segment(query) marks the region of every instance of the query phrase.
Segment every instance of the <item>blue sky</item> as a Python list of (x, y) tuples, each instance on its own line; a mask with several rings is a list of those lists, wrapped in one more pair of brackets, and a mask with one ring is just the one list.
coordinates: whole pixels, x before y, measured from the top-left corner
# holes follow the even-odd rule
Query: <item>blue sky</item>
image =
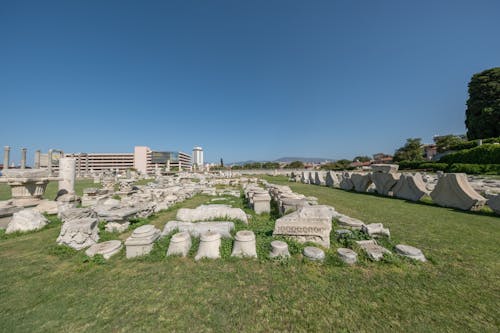
[(203, 146), (208, 161), (270, 160), (285, 156), (348, 158), (380, 152), (392, 153), (409, 137), (420, 137), (428, 143), (435, 134), (465, 133), (464, 116), (468, 81), (473, 73), (500, 65), (500, 1), (383, 1), (290, 1), (200, 1), (122, 1), (0, 1), (0, 146), (11, 145), (17, 160), (20, 147), (28, 147), (31, 156), (36, 149), (58, 148), (68, 152), (132, 152), (134, 145), (147, 145), (156, 150), (180, 150), (190, 152), (194, 145)]

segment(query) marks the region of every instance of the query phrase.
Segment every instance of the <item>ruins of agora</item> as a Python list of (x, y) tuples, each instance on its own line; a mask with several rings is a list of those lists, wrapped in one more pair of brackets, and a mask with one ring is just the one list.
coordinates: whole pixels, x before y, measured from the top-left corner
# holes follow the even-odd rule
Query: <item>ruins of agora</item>
[[(241, 209), (232, 207), (224, 196), (244, 199), (245, 204), (257, 214), (270, 214), (273, 206), (277, 209), (273, 236), (277, 236), (269, 245), (269, 258), (290, 256), (286, 240), (311, 244), (300, 254), (309, 260), (322, 261), (325, 257), (324, 249), (330, 249), (333, 240), (343, 240), (362, 235), (362, 239), (350, 243), (350, 247), (337, 247), (336, 252), (340, 260), (350, 265), (355, 264), (361, 252), (376, 262), (391, 253), (426, 262), (425, 254), (418, 248), (419, 244), (393, 244), (388, 248), (378, 244), (377, 238), (391, 239), (391, 231), (381, 223), (367, 223), (337, 211), (334, 206), (318, 204), (318, 198), (295, 192), (287, 185), (278, 185), (253, 175), (256, 171), (248, 170), (237, 172), (203, 172), (203, 149), (197, 146), (193, 151), (195, 169), (189, 155), (179, 152), (157, 152), (145, 147), (136, 147), (133, 154), (67, 154), (61, 152), (55, 163), (52, 149), (45, 155), (35, 151), (35, 168), (26, 168), (27, 150), (22, 148), (20, 168), (9, 169), (10, 147), (4, 147), (4, 166), (0, 180), (11, 188), (11, 199), (0, 202), (0, 228), (5, 229), (6, 234), (40, 230), (50, 222), (44, 214), (55, 215), (63, 221), (56, 243), (86, 252), (90, 257), (101, 253), (107, 260), (125, 247), (127, 258), (148, 255), (159, 238), (172, 237), (166, 255), (188, 256), (192, 246), (192, 237), (201, 240), (194, 259), (220, 258), (221, 238), (234, 239), (231, 256), (244, 257), (257, 257), (256, 245), (258, 235), (244, 227), (252, 223), (251, 216)], [(435, 205), (466, 211), (480, 211), (486, 204), (495, 214), (500, 214), (500, 181), (477, 181), (463, 173), (438, 173), (434, 175), (417, 173), (400, 173), (396, 164), (372, 164), (370, 170), (343, 172), (328, 171), (280, 170), (267, 171), (271, 176), (284, 175), (291, 181), (363, 193), (370, 193), (417, 202), (427, 197)], [(209, 203), (192, 209), (180, 208), (174, 221), (166, 221), (163, 231), (150, 224), (141, 225), (123, 242), (115, 240), (100, 243), (99, 223), (103, 223), (105, 232), (120, 234), (131, 230), (138, 218), (147, 218), (199, 194), (213, 196)], [(91, 178), (97, 186), (83, 189), (82, 196), (75, 192), (75, 182), (80, 178)], [(58, 182), (56, 198), (43, 199), (49, 181)], [(141, 186), (135, 183), (145, 179), (150, 181)]]

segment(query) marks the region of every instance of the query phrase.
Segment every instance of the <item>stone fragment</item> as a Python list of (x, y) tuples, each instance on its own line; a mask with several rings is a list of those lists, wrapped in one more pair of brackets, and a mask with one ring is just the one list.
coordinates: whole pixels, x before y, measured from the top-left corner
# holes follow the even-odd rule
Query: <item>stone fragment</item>
[(216, 259), (220, 258), (220, 254), (221, 236), (219, 233), (210, 231), (201, 235), (200, 240), (199, 247), (196, 255), (194, 260), (199, 260), (203, 258)]
[(337, 238), (337, 239), (341, 239), (348, 238), (351, 236), (352, 236), (352, 231), (347, 229), (337, 229), (339, 230), (335, 230), (335, 231)]
[(92, 257), (97, 254), (101, 255), (107, 260), (111, 257), (116, 254), (121, 250), (122, 246), (122, 242), (118, 240), (111, 240), (109, 241), (104, 242), (100, 243), (97, 243), (89, 247), (85, 252), (87, 256)]
[(351, 179), (351, 174), (347, 172), (345, 172), (342, 174), (342, 178), (340, 182), (340, 188), (344, 190), (350, 191), (354, 189), (354, 185)]
[(357, 261), (357, 253), (350, 249), (346, 248), (339, 248), (338, 250), (337, 248), (337, 253), (342, 261), (347, 264), (351, 265), (356, 263)]
[(64, 222), (61, 228), (61, 231), (57, 239), (57, 243), (66, 245), (78, 250), (88, 247), (98, 242), (99, 238), (98, 231), (98, 222), (96, 218), (83, 218), (79, 219), (75, 219), (69, 220)]
[(51, 215), (59, 214), (58, 213), (58, 203), (55, 201), (45, 200), (41, 200), (39, 204), (35, 207), (36, 210), (43, 214), (44, 213)]
[(187, 232), (180, 232), (175, 234), (171, 237), (169, 247), (167, 251), (167, 256), (178, 255), (185, 258), (188, 254), (192, 244), (190, 234)]
[(345, 215), (342, 215), (338, 217), (337, 216), (338, 224), (343, 227), (348, 227), (354, 230), (361, 230), (364, 225), (364, 223), (363, 222), (359, 220)]
[(325, 185), (329, 187), (338, 188), (340, 187), (340, 181), (336, 172), (332, 171), (328, 171), (326, 174), (325, 179)]
[(24, 232), (38, 230), (46, 226), (49, 222), (39, 211), (35, 209), (30, 208), (28, 209), (24, 209), (20, 211), (13, 213), (13, 216), (6, 229), (6, 233), (8, 234), (16, 232)]
[(239, 208), (233, 208), (229, 205), (217, 204), (211, 205), (202, 205), (194, 209), (182, 208), (178, 210), (177, 215), (177, 220), (187, 222), (205, 221), (209, 221), (214, 219), (223, 218), (239, 220), (246, 224), (248, 224), (247, 216), (244, 211)]
[(256, 242), (255, 235), (252, 231), (246, 230), (236, 232), (234, 244), (231, 256), (240, 257), (252, 257), (257, 258), (256, 247)]
[(386, 196), (392, 195), (392, 190), (400, 178), (401, 174), (393, 173), (387, 173), (375, 172), (371, 174), (371, 178), (376, 188), (377, 193)]
[(321, 186), (325, 186), (326, 184), (326, 182), (324, 178), (325, 175), (324, 172), (320, 171), (317, 171), (315, 174), (315, 184)]
[(97, 218), (97, 214), (90, 208), (70, 208), (63, 211), (58, 214), (59, 218), (64, 222), (71, 220), (87, 218)]
[(159, 238), (160, 234), (160, 230), (156, 229), (153, 225), (144, 225), (134, 230), (131, 236), (125, 241), (126, 251), (126, 257), (131, 258), (145, 255), (150, 253), (153, 247), (154, 242)]
[(105, 226), (105, 231), (107, 232), (114, 233), (114, 232), (118, 233), (122, 233), (128, 230), (129, 226), (130, 226), (130, 222), (125, 222), (121, 223), (117, 222), (107, 222)]
[(330, 232), (332, 228), (332, 218), (335, 212), (334, 208), (330, 206), (318, 205), (317, 206), (303, 207), (296, 211), (280, 218), (276, 220), (275, 227), (273, 235), (281, 235), (288, 236), (302, 243), (309, 241), (317, 243), (322, 246), (326, 247), (330, 247)]
[(304, 257), (312, 261), (323, 261), (325, 257), (325, 255), (324, 251), (319, 248), (310, 246), (306, 247), (305, 247), (303, 251)]
[(281, 200), (280, 210), (280, 214), (283, 215), (287, 214), (287, 213), (295, 211), (303, 207), (309, 206), (310, 205), (306, 199), (304, 198), (300, 199), (294, 198), (285, 198)]
[(390, 254), (391, 252), (385, 248), (379, 245), (378, 244), (375, 240), (365, 240), (361, 241), (356, 241), (356, 242), (360, 247), (368, 256), (371, 260), (378, 261), (382, 259), (385, 253)]
[(402, 174), (398, 181), (393, 189), (393, 195), (395, 197), (412, 201), (419, 201), (422, 197), (428, 193), (425, 182), (424, 182), (420, 173), (414, 175), (408, 174)]
[(259, 194), (253, 196), (253, 208), (256, 214), (269, 213), (270, 213), (271, 209), (270, 203), (271, 201), (271, 197), (267, 194)]
[(362, 231), (371, 237), (379, 237), (383, 236), (390, 237), (390, 233), (389, 229), (385, 228), (384, 227), (382, 223), (373, 223), (371, 224), (363, 225), (361, 229)]
[(500, 215), (500, 194), (493, 197), (488, 200), (487, 204), (495, 213)]
[(219, 233), (223, 238), (232, 238), (231, 231), (234, 230), (234, 222), (209, 222), (194, 222), (196, 223), (189, 222), (173, 221), (169, 221), (165, 226), (162, 233), (162, 237), (167, 235), (176, 230), (180, 232), (188, 232), (192, 237), (197, 238), (202, 234), (210, 231)]
[(399, 166), (400, 165), (394, 164), (372, 164), (371, 167), (372, 171), (378, 173), (397, 173)]
[(403, 256), (408, 257), (412, 259), (417, 260), (424, 262), (426, 262), (427, 261), (424, 255), (420, 249), (411, 246), (400, 244), (395, 246), (395, 252)]
[(355, 191), (358, 192), (366, 192), (368, 188), (371, 184), (372, 182), (369, 174), (365, 174), (353, 173), (350, 178), (353, 185)]
[(275, 258), (282, 257), (287, 258), (285, 257), (290, 257), (290, 254), (288, 248), (288, 244), (285, 242), (277, 240), (271, 242), (271, 251), (269, 255), (270, 258)]
[(468, 182), (466, 174), (462, 173), (447, 173), (440, 177), (434, 191), (432, 191), (430, 195), (434, 203), (440, 206), (454, 208), (462, 210), (469, 210), (476, 211), (481, 209), (487, 200), (483, 197), (472, 188)]

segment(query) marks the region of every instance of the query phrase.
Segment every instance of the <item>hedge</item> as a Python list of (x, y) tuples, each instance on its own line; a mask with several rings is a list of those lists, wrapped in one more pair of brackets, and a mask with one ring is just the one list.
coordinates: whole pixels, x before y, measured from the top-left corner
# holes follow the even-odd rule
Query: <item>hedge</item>
[(500, 164), (500, 144), (484, 144), (474, 148), (462, 150), (460, 151), (443, 156), (440, 160), (440, 162), (451, 164), (455, 163), (474, 164)]
[(473, 164), (457, 163), (449, 164), (445, 163), (423, 162), (405, 161), (399, 162), (399, 169), (402, 170), (409, 170), (407, 169), (416, 170), (438, 171), (459, 173), (476, 174), (487, 174), (500, 175), (500, 164)]

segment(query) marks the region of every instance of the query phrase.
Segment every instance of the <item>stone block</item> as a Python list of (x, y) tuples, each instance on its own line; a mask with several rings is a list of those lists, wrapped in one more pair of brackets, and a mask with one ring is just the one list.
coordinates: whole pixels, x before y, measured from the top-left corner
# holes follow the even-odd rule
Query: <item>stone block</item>
[(366, 192), (368, 188), (371, 184), (372, 182), (369, 174), (365, 174), (353, 173), (350, 178), (353, 185), (354, 190), (357, 192)]
[(145, 255), (150, 253), (153, 247), (155, 241), (159, 238), (160, 234), (160, 230), (156, 229), (153, 225), (144, 225), (134, 230), (131, 236), (125, 241), (126, 251), (126, 257), (131, 258)]
[(180, 232), (173, 235), (170, 241), (169, 247), (167, 251), (167, 256), (178, 255), (185, 258), (188, 254), (192, 244), (190, 234), (187, 232)]
[(383, 258), (384, 254), (390, 254), (391, 252), (385, 248), (379, 245), (378, 244), (375, 240), (365, 240), (361, 241), (356, 241), (356, 242), (360, 247), (368, 256), (371, 260), (375, 261), (379, 261)]
[(386, 196), (392, 195), (392, 190), (400, 178), (401, 174), (393, 173), (387, 173), (375, 172), (371, 174), (371, 178), (376, 188), (377, 193)]
[(213, 222), (208, 221), (202, 222), (195, 222), (169, 221), (165, 226), (162, 233), (162, 237), (167, 235), (176, 230), (180, 232), (188, 232), (192, 237), (197, 238), (203, 234), (210, 231), (219, 233), (223, 238), (232, 238), (231, 231), (234, 230), (234, 222), (225, 222), (221, 221)]
[(363, 225), (361, 229), (362, 231), (371, 237), (381, 237), (383, 236), (390, 237), (390, 233), (389, 229), (385, 228), (384, 227), (382, 223), (373, 223), (371, 224)]
[(500, 215), (500, 195), (497, 195), (489, 199), (487, 203), (488, 205), (495, 213)]
[(395, 246), (395, 251), (396, 253), (403, 256), (416, 260), (420, 261), (425, 262), (427, 261), (424, 255), (420, 249), (411, 246), (400, 244)]
[(61, 231), (57, 239), (57, 243), (66, 245), (71, 247), (77, 250), (81, 250), (97, 243), (99, 239), (98, 230), (98, 222), (96, 218), (82, 218), (78, 219), (74, 219), (64, 222), (61, 228)]
[(290, 257), (290, 254), (288, 248), (288, 244), (285, 242), (277, 240), (271, 242), (271, 250), (269, 256), (271, 258), (276, 258), (280, 257), (285, 258)]
[(337, 253), (340, 259), (345, 263), (351, 265), (356, 263), (357, 261), (357, 253), (350, 249), (346, 248), (339, 248), (338, 250), (337, 248)]
[(235, 239), (231, 256), (240, 257), (250, 257), (257, 258), (255, 234), (252, 231), (246, 230), (236, 232)]
[(419, 201), (424, 195), (428, 194), (426, 187), (426, 183), (424, 182), (420, 173), (414, 175), (408, 174), (402, 174), (392, 191), (393, 191), (393, 196), (395, 197), (412, 201)]
[(487, 200), (483, 197), (472, 188), (468, 182), (466, 174), (460, 173), (447, 173), (440, 177), (434, 191), (432, 191), (430, 195), (434, 203), (440, 206), (453, 208), (463, 210), (469, 210), (476, 211), (481, 209)]
[(89, 247), (85, 252), (87, 256), (92, 257), (96, 255), (97, 254), (101, 255), (107, 260), (114, 255), (120, 252), (120, 251), (122, 247), (122, 242), (118, 240), (113, 240), (104, 242), (100, 243), (97, 243)]
[(24, 209), (20, 211), (14, 213), (6, 229), (6, 234), (17, 232), (26, 232), (31, 231), (38, 230), (46, 226), (49, 222), (40, 212), (35, 209), (29, 208), (31, 209)]
[(398, 169), (399, 169), (399, 165), (395, 164), (372, 164), (371, 166), (372, 172), (377, 173), (397, 173)]
[(351, 179), (351, 173), (346, 172), (342, 174), (342, 178), (340, 182), (340, 188), (344, 190), (350, 191), (354, 189), (354, 185)]
[(303, 253), (304, 257), (312, 261), (322, 261), (325, 259), (325, 255), (324, 251), (319, 248), (309, 246), (304, 248)]
[(232, 208), (230, 205), (214, 204), (212, 205), (202, 205), (194, 209), (182, 208), (178, 210), (177, 215), (177, 220), (186, 222), (209, 221), (214, 219), (223, 218), (239, 220), (246, 224), (248, 224), (247, 216), (244, 211), (239, 208)]
[(195, 259), (197, 261), (203, 258), (216, 259), (220, 258), (220, 254), (221, 236), (219, 233), (210, 231), (201, 235), (200, 240), (199, 247)]

